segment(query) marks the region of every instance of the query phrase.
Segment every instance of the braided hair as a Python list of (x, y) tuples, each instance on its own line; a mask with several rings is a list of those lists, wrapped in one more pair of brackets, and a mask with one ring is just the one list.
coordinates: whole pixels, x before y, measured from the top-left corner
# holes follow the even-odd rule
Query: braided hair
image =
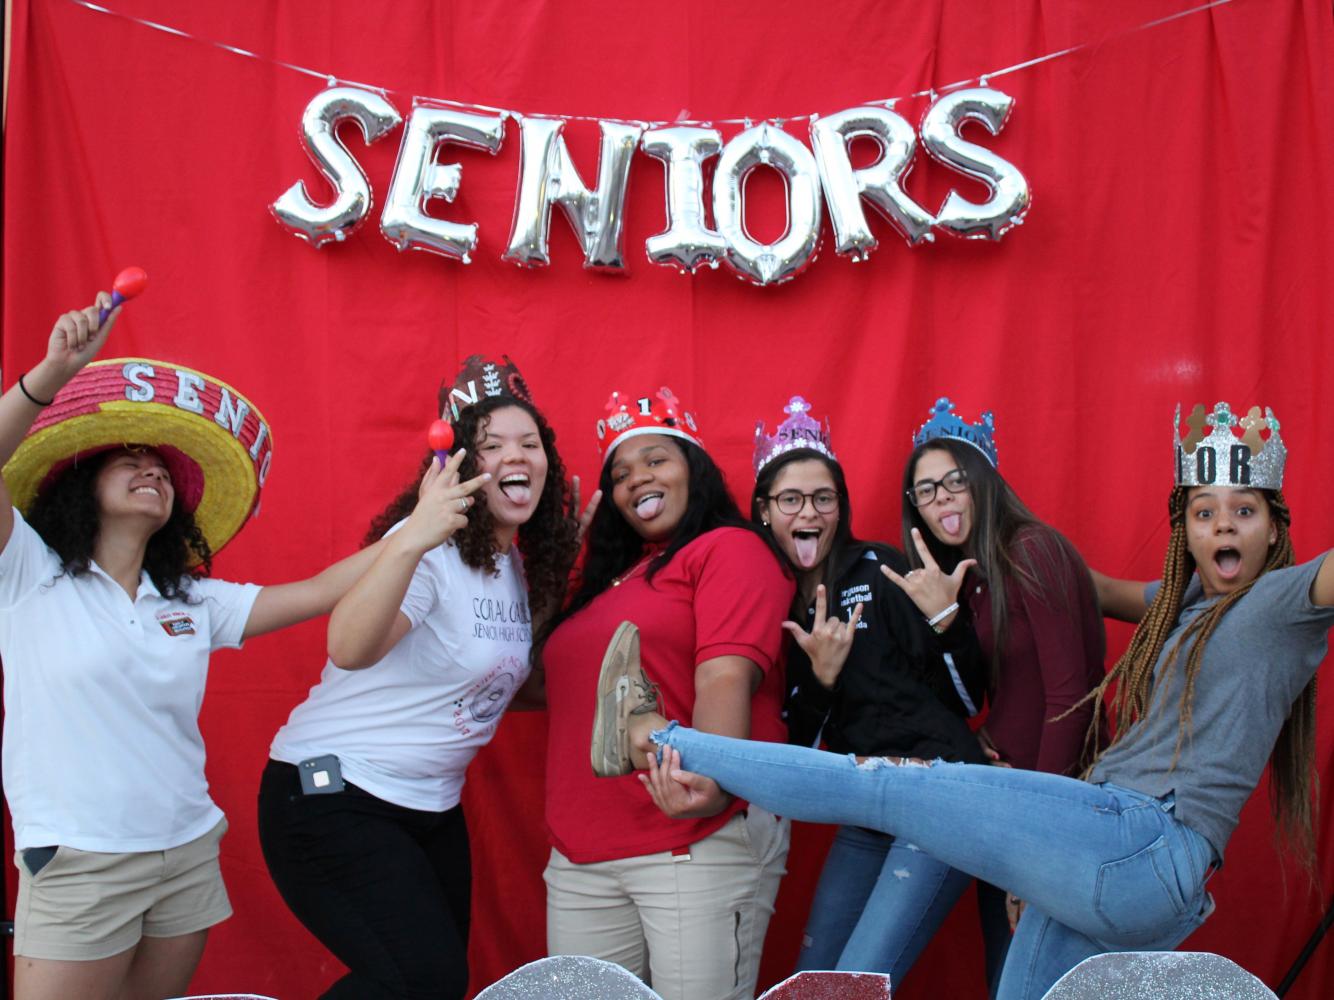
[[(1169, 498), (1170, 535), (1160, 586), (1126, 650), (1100, 685), (1084, 700), (1093, 699), (1095, 707), (1089, 745), (1096, 745), (1098, 724), (1105, 699), (1114, 705), (1115, 730), (1114, 743), (1151, 710), (1155, 667), (1178, 621), (1184, 596), (1197, 565), (1186, 543), (1187, 487), (1175, 487)], [(1271, 753), (1271, 808), (1282, 837), (1292, 846), (1308, 872), (1313, 870), (1315, 851), (1312, 799), (1316, 725), (1316, 681), (1314, 676), (1294, 702)], [(1194, 693), (1206, 645), (1223, 617), (1252, 589), (1254, 579), (1223, 597), (1193, 620), (1183, 631), (1165, 659), (1158, 686), (1166, 691), (1165, 681), (1178, 666), (1185, 650), (1185, 685), (1178, 709), (1179, 725), (1172, 766), (1176, 766), (1185, 740), (1190, 736)], [(1280, 491), (1258, 491), (1265, 499), (1277, 533), (1260, 574), (1294, 565), (1294, 555), (1289, 532), (1290, 512)], [(1115, 696), (1109, 700), (1107, 692), (1115, 684)]]

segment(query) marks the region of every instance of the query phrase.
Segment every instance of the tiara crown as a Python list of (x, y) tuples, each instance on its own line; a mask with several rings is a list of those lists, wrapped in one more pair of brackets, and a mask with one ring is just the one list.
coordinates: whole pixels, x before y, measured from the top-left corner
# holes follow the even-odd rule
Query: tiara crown
[[(1175, 486), (1225, 485), (1271, 490), (1281, 489), (1287, 451), (1279, 433), (1280, 426), (1271, 409), (1252, 406), (1244, 417), (1236, 417), (1227, 403), (1219, 401), (1210, 413), (1200, 404), (1196, 404), (1187, 418), (1189, 431), (1185, 439), (1181, 438), (1181, 406), (1177, 405), (1174, 426)], [(1262, 439), (1261, 430), (1268, 432)]]
[(978, 450), (994, 468), (998, 468), (998, 452), (994, 437), (994, 417), (991, 411), (982, 412), (979, 422), (974, 424), (967, 423), (954, 414), (955, 404), (947, 397), (940, 397), (934, 405), (931, 417), (919, 429), (913, 437), (914, 449), (932, 440), (947, 438), (965, 442)]
[(695, 416), (668, 387), (663, 386), (652, 396), (633, 397), (618, 390), (612, 392), (605, 406), (607, 416), (597, 421), (596, 428), (600, 451), (604, 462), (624, 439), (646, 434), (662, 434), (690, 441), (703, 448)]
[(789, 416), (780, 423), (772, 436), (766, 435), (764, 420), (757, 421), (753, 459), (753, 470), (757, 477), (765, 465), (787, 452), (799, 449), (812, 449), (833, 460), (837, 460), (832, 448), (828, 418), (822, 424), (810, 416), (810, 405), (801, 395), (794, 395), (783, 409)]
[(453, 383), (447, 387), (442, 385), (440, 396), (441, 418), (456, 423), (462, 411), (486, 398), (507, 396), (531, 404), (532, 400), (527, 384), (515, 365), (507, 355), (502, 355), (499, 362), (474, 354), (465, 359)]

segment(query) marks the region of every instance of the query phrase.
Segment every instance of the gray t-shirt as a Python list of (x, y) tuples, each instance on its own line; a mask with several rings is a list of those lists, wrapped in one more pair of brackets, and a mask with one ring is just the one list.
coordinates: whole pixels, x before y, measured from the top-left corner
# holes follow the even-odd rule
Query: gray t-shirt
[[(1293, 703), (1325, 657), (1328, 631), (1334, 623), (1334, 608), (1313, 606), (1309, 592), (1325, 555), (1310, 562), (1261, 575), (1248, 594), (1223, 616), (1206, 646), (1194, 693), (1191, 730), (1186, 733), (1175, 769), (1171, 768), (1179, 728), (1179, 708), (1185, 681), (1185, 664), (1189, 647), (1183, 648), (1165, 685), (1159, 673), (1182, 631), (1219, 598), (1206, 599), (1197, 578), (1188, 586), (1179, 620), (1155, 667), (1155, 689), (1148, 712), (1101, 759), (1088, 780), (1109, 782), (1157, 797), (1175, 792), (1175, 816), (1210, 841), (1220, 858), (1238, 821), (1239, 813), (1258, 782)], [(1155, 584), (1145, 591), (1151, 598)]]

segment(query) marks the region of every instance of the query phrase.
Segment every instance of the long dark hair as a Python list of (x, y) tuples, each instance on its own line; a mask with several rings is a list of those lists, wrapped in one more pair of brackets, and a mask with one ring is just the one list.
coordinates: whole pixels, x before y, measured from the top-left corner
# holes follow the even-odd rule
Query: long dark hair
[[(829, 471), (839, 498), (839, 518), (833, 534), (833, 540), (821, 572), (821, 581), (831, 592), (834, 585), (846, 572), (848, 563), (858, 558), (867, 544), (852, 533), (852, 510), (844, 472), (838, 461), (814, 449), (798, 448), (783, 454), (763, 467), (756, 479), (751, 498), (751, 522), (762, 528), (784, 564), (795, 575), (797, 570), (774, 540), (770, 529), (764, 524), (764, 510), (780, 472), (789, 465), (803, 461), (819, 461)], [(793, 614), (804, 613), (804, 601), (799, 587), (792, 606)]]
[[(25, 516), (28, 523), (61, 560), (62, 574), (80, 576), (88, 573), (101, 528), (96, 496), (96, 478), (108, 461), (135, 447), (112, 449), (71, 465), (40, 493)], [(189, 600), (189, 581), (194, 577), (207, 576), (211, 569), (212, 551), (190, 512), (185, 510), (177, 495), (167, 522), (148, 539), (142, 568), (162, 595), (170, 600)]]
[[(535, 421), (548, 466), (543, 490), (531, 519), (520, 526), (515, 539), (524, 560), (524, 572), (528, 585), (530, 614), (536, 619), (554, 612), (563, 597), (570, 569), (577, 551), (577, 522), (570, 512), (565, 469), (556, 447), (556, 435), (539, 410), (529, 402), (510, 396), (487, 397), (462, 410), (454, 426), (457, 445), (468, 448), (459, 470), (461, 482), (479, 474), (474, 445), (485, 434), (492, 412), (513, 406), (527, 413)], [(466, 526), (451, 538), (464, 564), (474, 569), (498, 572), (494, 521), (482, 491), (477, 492)], [(433, 453), (427, 452), (413, 481), (372, 521), (363, 544), (371, 544), (416, 508), (420, 483), (431, 463)]]
[[(1060, 533), (1036, 517), (992, 465), (975, 447), (963, 442), (941, 437), (919, 446), (910, 455), (903, 473), (902, 536), (904, 551), (913, 569), (923, 565), (909, 532), (916, 527), (943, 571), (951, 573), (963, 557), (977, 559), (977, 571), (989, 585), (993, 641), (991, 660), (993, 688), (996, 682), (999, 659), (1008, 637), (1008, 614), (1005, 583), (1008, 579), (1049, 606), (1074, 615), (1073, 596), (1035, 573), (1028, 558), (1016, 558), (1015, 539), (1023, 531), (1026, 549), (1045, 563), (1070, 562), (1088, 576), (1088, 569), (1071, 543)], [(947, 545), (937, 539), (907, 495), (912, 486), (917, 463), (923, 454), (932, 449), (946, 452), (966, 475), (972, 503), (971, 529), (963, 547)]]
[[(633, 567), (644, 555), (647, 543), (625, 519), (612, 500), (611, 456), (607, 457), (598, 480), (604, 497), (588, 529), (586, 557), (577, 587), (567, 607), (549, 623), (539, 642), (540, 647), (559, 624), (584, 607), (612, 584), (616, 577)], [(688, 473), (688, 496), (686, 510), (664, 549), (649, 562), (645, 577), (650, 581), (675, 555), (680, 549), (706, 532), (722, 527), (737, 527), (756, 533), (773, 550), (773, 541), (744, 518), (728, 489), (723, 473), (703, 449), (688, 440), (669, 437), (670, 447), (676, 447), (684, 456)]]

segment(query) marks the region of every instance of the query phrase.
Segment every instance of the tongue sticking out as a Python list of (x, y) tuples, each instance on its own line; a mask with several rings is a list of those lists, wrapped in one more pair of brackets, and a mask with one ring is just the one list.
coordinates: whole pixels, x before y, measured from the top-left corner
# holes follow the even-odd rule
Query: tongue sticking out
[(1239, 570), (1241, 561), (1240, 554), (1234, 550), (1223, 550), (1216, 553), (1215, 562), (1219, 570), (1226, 576), (1231, 576)]
[(957, 513), (950, 513), (942, 516), (941, 521), (942, 528), (950, 535), (958, 535), (961, 524), (961, 514)]
[(501, 486), (501, 490), (510, 501), (515, 504), (520, 506), (525, 505), (530, 501), (531, 495), (530, 486), (516, 483)]
[(811, 569), (816, 565), (819, 540), (817, 536), (794, 536), (793, 541), (796, 549), (797, 561), (802, 569)]
[(657, 515), (663, 507), (663, 498), (660, 496), (651, 496), (641, 501), (635, 508), (638, 516), (642, 519), (649, 519)]

